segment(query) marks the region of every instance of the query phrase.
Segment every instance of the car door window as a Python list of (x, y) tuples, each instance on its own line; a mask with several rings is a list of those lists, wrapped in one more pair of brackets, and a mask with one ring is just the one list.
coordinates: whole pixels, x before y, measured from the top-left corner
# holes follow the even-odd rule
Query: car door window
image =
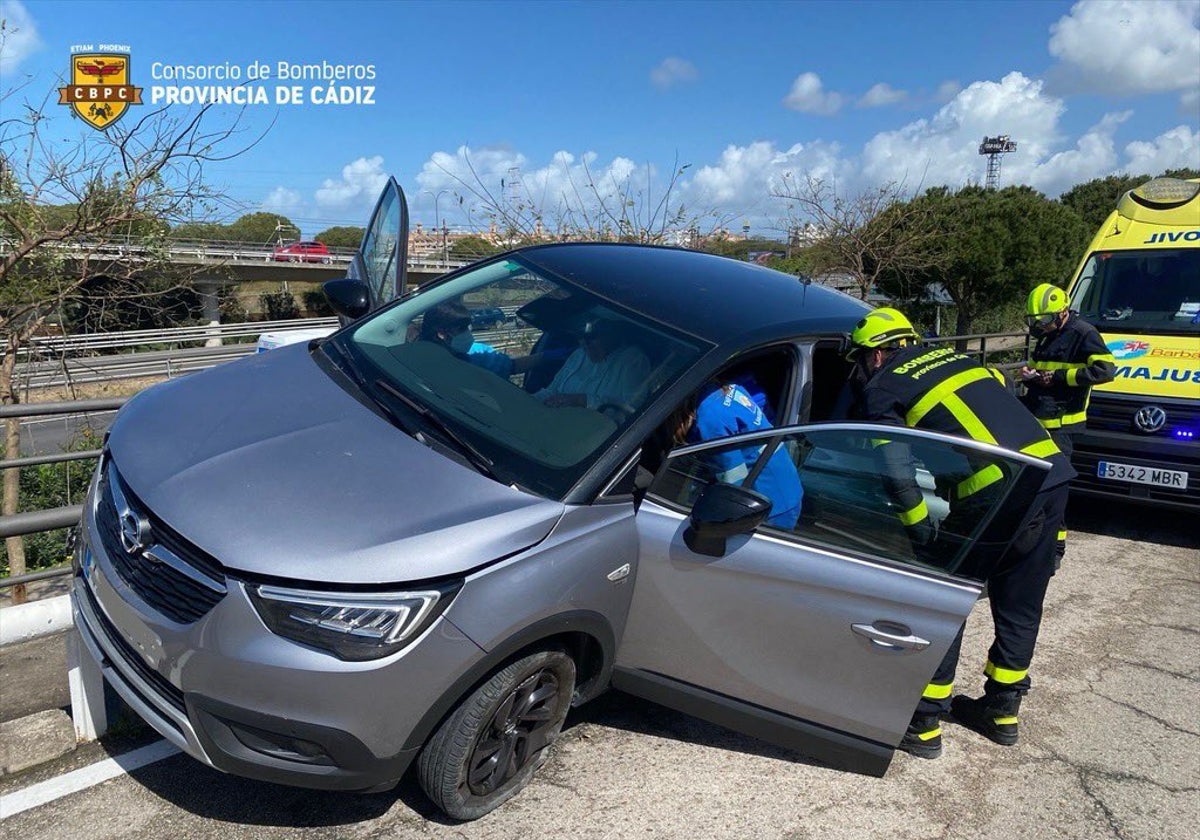
[[(1020, 482), (1030, 497), (1041, 483), (1041, 462), (992, 447), (916, 430), (856, 424), (834, 424), (740, 436), (723, 443), (687, 447), (672, 453), (649, 490), (650, 496), (688, 512), (705, 487), (717, 481), (731, 452), (755, 466), (735, 482), (770, 497), (774, 511), (795, 504), (794, 478), (798, 479), (801, 497), (799, 515), (791, 526), (791, 517), (769, 518), (759, 532), (852, 555), (981, 579), (1005, 548), (1020, 519), (999, 527), (993, 515)], [(884, 478), (885, 459), (906, 464), (907, 479), (919, 490), (919, 502), (906, 506), (897, 500), (895, 481)], [(914, 528), (924, 516), (931, 528)]]
[(404, 272), (403, 262), (407, 252), (407, 207), (402, 191), (392, 178), (380, 198), (360, 248), (360, 257), (364, 276), (360, 278), (368, 287), (375, 306), (388, 302), (403, 292), (401, 279)]

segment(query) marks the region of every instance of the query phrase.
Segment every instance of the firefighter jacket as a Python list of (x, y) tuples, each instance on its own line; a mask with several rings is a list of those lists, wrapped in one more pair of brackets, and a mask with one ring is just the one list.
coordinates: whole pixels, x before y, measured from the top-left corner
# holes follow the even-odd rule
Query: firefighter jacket
[[(857, 413), (864, 420), (936, 431), (992, 444), (1048, 460), (1052, 467), (1042, 487), (1051, 488), (1069, 481), (1076, 473), (1045, 429), (987, 369), (949, 347), (913, 346), (894, 352), (863, 386)], [(919, 529), (928, 526), (928, 511), (907, 448), (880, 439), (884, 485), (900, 510), (899, 518), (920, 543)], [(943, 490), (953, 506), (985, 490), (1005, 477), (998, 466), (986, 460), (970, 461), (971, 469)]]
[(1044, 427), (1069, 432), (1081, 431), (1084, 425), (1091, 387), (1113, 381), (1116, 369), (1115, 360), (1105, 345), (1098, 331), (1074, 312), (1070, 312), (1066, 321), (1060, 329), (1039, 339), (1033, 349), (1029, 366), (1035, 370), (1052, 372), (1050, 384), (1043, 384), (1038, 380), (1028, 381), (1022, 401)]

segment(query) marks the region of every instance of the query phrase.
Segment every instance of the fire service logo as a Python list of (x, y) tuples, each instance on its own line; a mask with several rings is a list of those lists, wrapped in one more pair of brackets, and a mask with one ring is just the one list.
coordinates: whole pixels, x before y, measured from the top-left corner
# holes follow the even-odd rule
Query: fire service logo
[(120, 119), (131, 105), (142, 105), (142, 88), (130, 85), (130, 55), (126, 53), (80, 52), (71, 55), (70, 72), (70, 84), (59, 89), (59, 104), (69, 105), (76, 116), (97, 130), (104, 131)]

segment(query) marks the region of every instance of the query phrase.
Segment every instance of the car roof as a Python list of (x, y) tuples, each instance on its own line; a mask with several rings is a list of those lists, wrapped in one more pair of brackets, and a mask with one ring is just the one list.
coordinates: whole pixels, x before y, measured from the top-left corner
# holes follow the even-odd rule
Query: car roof
[(561, 243), (524, 248), (513, 253), (526, 261), (574, 283), (599, 296), (714, 344), (739, 343), (807, 333), (848, 332), (870, 307), (849, 295), (749, 262), (679, 248), (615, 243)]

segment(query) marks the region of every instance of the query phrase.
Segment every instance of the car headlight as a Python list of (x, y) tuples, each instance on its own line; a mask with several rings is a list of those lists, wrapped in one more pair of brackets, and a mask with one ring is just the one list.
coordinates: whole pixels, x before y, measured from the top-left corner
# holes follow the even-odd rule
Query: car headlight
[(407, 592), (383, 593), (338, 593), (303, 590), (266, 585), (246, 584), (246, 590), (252, 603), (268, 628), (277, 635), (329, 652), (343, 660), (360, 661), (381, 658), (401, 649), (420, 634), (445, 608), (457, 590), (458, 584)]

